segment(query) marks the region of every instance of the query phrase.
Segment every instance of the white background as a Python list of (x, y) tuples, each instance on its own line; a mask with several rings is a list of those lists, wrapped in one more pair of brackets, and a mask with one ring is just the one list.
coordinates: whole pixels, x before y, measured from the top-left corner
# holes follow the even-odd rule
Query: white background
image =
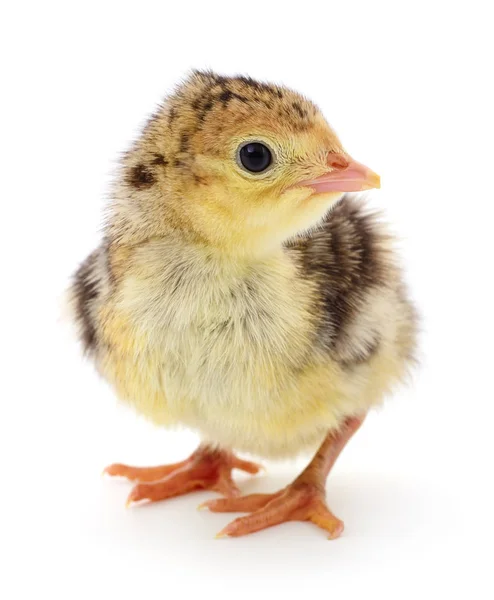
[[(486, 2), (418, 2), (340, 1), (138, 2), (3, 2), (0, 17), (1, 93), (1, 189), (0, 220), (2, 378), (0, 420), (2, 598), (181, 598), (193, 594), (198, 598), (300, 597), (371, 598), (461, 597), (492, 598), (493, 478), (493, 266), (494, 140), (492, 78), (492, 22)], [(343, 454), (328, 482), (328, 503), (347, 524), (343, 538), (329, 543), (317, 527), (295, 522), (240, 539), (212, 539), (232, 516), (195, 511), (195, 505), (214, 494), (200, 493), (149, 507), (123, 509), (130, 485), (100, 477), (101, 468), (114, 461), (153, 464), (183, 459), (197, 444), (192, 433), (159, 431), (120, 405), (80, 355), (68, 332), (58, 324), (59, 298), (73, 269), (98, 242), (101, 212), (114, 164), (158, 101), (192, 67), (211, 67), (227, 75), (239, 72), (293, 86), (315, 100), (337, 130), (348, 151), (382, 175), (382, 189), (373, 193), (373, 204), (383, 208), (400, 237), (410, 286), (423, 314), (422, 366), (412, 387), (401, 391), (367, 422)], [(268, 475), (240, 481), (245, 492), (276, 490), (294, 477), (305, 461), (268, 464)]]

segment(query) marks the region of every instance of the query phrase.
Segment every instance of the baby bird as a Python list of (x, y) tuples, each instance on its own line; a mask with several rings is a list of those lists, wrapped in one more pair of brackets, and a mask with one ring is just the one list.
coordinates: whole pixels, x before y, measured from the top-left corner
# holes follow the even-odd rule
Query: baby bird
[[(415, 311), (407, 296), (390, 238), (377, 216), (369, 213), (361, 200), (345, 193), (379, 187), (379, 176), (349, 156), (316, 105), (294, 91), (241, 76), (231, 77), (196, 71), (159, 108), (131, 149), (124, 155), (108, 209), (103, 242), (76, 271), (71, 289), (72, 304), (82, 343), (102, 376), (111, 383), (119, 397), (158, 425), (181, 424), (199, 433), (203, 442), (190, 457), (179, 463), (148, 468), (112, 464), (105, 471), (137, 482), (127, 502), (153, 502), (200, 489), (216, 490), (225, 497), (203, 503), (211, 511), (249, 513), (231, 522), (219, 536), (240, 536), (291, 520), (312, 521), (334, 539), (343, 531), (343, 524), (326, 505), (325, 480), (338, 456), (365, 416), (404, 377), (413, 361), (416, 335)], [(314, 459), (292, 483), (277, 493), (241, 496), (230, 474), (234, 468), (256, 474), (260, 465), (236, 457), (234, 450), (266, 457), (292, 457), (303, 451), (315, 451)]]

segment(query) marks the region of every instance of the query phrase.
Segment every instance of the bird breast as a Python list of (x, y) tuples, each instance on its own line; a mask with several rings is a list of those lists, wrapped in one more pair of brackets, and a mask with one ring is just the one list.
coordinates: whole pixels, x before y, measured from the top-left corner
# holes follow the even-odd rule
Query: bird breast
[[(148, 372), (150, 356), (159, 369), (159, 378), (167, 398), (167, 405), (187, 402), (210, 408), (214, 405), (229, 408), (236, 403), (241, 403), (244, 409), (253, 411), (267, 408), (265, 404), (273, 401), (305, 365), (315, 329), (311, 315), (311, 285), (297, 276), (296, 268), (283, 253), (255, 266), (221, 261), (200, 250), (165, 241), (156, 241), (136, 250), (131, 269), (124, 280), (115, 312), (121, 315), (134, 335), (135, 360), (144, 359)], [(119, 346), (130, 347), (128, 342)]]

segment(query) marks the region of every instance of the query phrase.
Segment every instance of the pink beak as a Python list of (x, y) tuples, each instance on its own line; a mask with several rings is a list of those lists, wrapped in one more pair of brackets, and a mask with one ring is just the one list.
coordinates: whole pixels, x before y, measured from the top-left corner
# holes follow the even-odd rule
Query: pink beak
[(374, 188), (380, 188), (380, 177), (368, 168), (343, 154), (329, 153), (327, 163), (332, 170), (329, 172), (310, 180), (305, 180), (298, 183), (293, 187), (303, 186), (313, 188), (315, 193), (336, 192), (354, 192), (366, 190)]

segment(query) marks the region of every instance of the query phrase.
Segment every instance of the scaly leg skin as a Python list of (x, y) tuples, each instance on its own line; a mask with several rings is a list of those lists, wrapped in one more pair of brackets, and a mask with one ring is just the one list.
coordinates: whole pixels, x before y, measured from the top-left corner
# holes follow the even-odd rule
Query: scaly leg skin
[(119, 464), (113, 464), (105, 469), (104, 473), (114, 476), (122, 476), (132, 481), (139, 482), (132, 490), (127, 500), (127, 506), (140, 502), (154, 502), (188, 493), (192, 491), (209, 489), (217, 491), (227, 497), (236, 496), (240, 493), (231, 476), (232, 469), (236, 468), (255, 475), (262, 467), (255, 463), (243, 460), (224, 450), (216, 449), (206, 445), (201, 445), (187, 460), (173, 464), (147, 468), (143, 467), (135, 467)]
[(214, 512), (250, 512), (251, 514), (233, 521), (215, 537), (235, 537), (255, 532), (288, 521), (309, 521), (329, 532), (329, 539), (337, 538), (343, 532), (344, 524), (327, 507), (325, 499), (325, 485), (326, 479), (337, 458), (351, 437), (361, 425), (363, 418), (348, 418), (341, 429), (328, 435), (311, 462), (295, 481), (279, 492), (272, 494), (255, 494), (239, 497), (212, 500), (202, 503), (199, 508), (207, 508)]

